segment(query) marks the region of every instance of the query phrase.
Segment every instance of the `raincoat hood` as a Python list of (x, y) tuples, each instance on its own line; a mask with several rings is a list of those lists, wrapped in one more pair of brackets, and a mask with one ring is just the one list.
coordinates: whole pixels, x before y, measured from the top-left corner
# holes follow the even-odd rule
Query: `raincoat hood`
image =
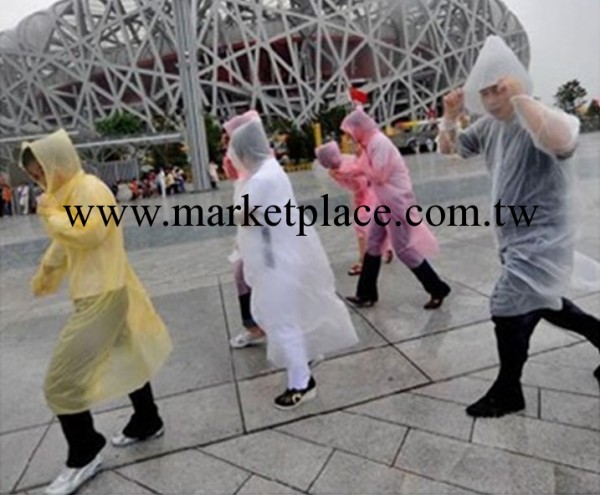
[[(41, 139), (31, 142), (24, 142), (21, 147), (21, 154), (27, 149), (30, 149), (43, 170), (46, 178), (46, 187), (40, 186), (49, 194), (54, 194), (73, 179), (83, 173), (83, 171), (79, 157), (73, 144), (66, 131), (63, 128)], [(22, 163), (20, 163), (20, 167), (26, 171)]]
[(516, 55), (507, 45), (503, 39), (494, 35), (487, 38), (469, 75), (463, 88), (465, 97), (465, 107), (472, 113), (483, 115), (487, 113), (481, 101), (480, 91), (495, 85), (504, 77), (511, 76), (519, 80), (526, 95), (531, 95), (533, 91), (533, 83), (526, 69)]
[(341, 129), (349, 135), (356, 141), (364, 147), (366, 146), (370, 137), (379, 131), (379, 128), (376, 122), (361, 108), (358, 108), (345, 117), (341, 125)]
[(235, 116), (226, 122), (223, 127), (228, 136), (231, 137), (234, 131), (238, 128), (252, 120), (260, 120), (259, 114), (254, 110), (249, 110), (243, 114)]
[(320, 146), (315, 149), (315, 154), (317, 159), (321, 165), (325, 168), (331, 169), (335, 169), (339, 168), (342, 164), (342, 154), (337, 143), (333, 141)]
[(248, 175), (254, 174), (267, 159), (272, 158), (272, 154), (268, 139), (260, 120), (253, 118), (249, 121), (236, 129), (232, 134), (228, 153), (235, 167), (240, 171)]

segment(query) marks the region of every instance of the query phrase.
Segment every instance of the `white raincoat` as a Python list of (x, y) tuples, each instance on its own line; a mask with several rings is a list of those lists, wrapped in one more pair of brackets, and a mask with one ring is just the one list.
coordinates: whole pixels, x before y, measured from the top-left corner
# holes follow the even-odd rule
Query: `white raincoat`
[[(272, 154), (260, 120), (254, 119), (233, 131), (228, 152), (233, 164), (244, 173), (234, 203), (243, 206), (242, 196), (248, 195), (250, 212), (258, 204), (255, 216), (263, 226), (238, 226), (238, 245), (244, 264), (244, 277), (252, 289), (252, 314), (257, 323), (268, 334), (268, 358), (277, 366), (289, 366), (287, 348), (301, 349), (308, 360), (357, 344), (358, 339), (346, 306), (336, 295), (333, 274), (317, 233), (312, 227), (306, 229), (306, 236), (297, 236), (298, 227), (286, 225), (284, 206), (290, 201), (292, 208), (291, 222), (298, 222), (297, 204), (288, 178)], [(283, 213), (271, 217), (272, 221), (283, 220), (275, 227), (264, 224), (265, 209), (271, 205), (279, 207)]]

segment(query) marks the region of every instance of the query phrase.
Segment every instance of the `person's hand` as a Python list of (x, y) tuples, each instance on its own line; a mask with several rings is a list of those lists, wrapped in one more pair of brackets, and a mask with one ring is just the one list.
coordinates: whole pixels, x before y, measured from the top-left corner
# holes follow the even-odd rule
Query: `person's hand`
[(462, 88), (460, 88), (449, 92), (443, 99), (444, 118), (454, 121), (464, 112), (464, 92)]
[(524, 94), (525, 90), (520, 80), (512, 76), (505, 76), (497, 83), (498, 92), (505, 94), (509, 99), (515, 96), (518, 96)]
[(34, 276), (31, 281), (31, 289), (34, 296), (38, 297), (53, 294), (58, 290), (62, 278), (58, 272), (59, 268), (42, 265)]
[(54, 198), (46, 193), (44, 193), (37, 197), (37, 212), (41, 214), (49, 213), (50, 211), (58, 208), (58, 204)]
[(333, 168), (329, 168), (328, 171), (329, 175), (334, 179), (339, 179), (341, 176), (341, 174), (338, 169)]

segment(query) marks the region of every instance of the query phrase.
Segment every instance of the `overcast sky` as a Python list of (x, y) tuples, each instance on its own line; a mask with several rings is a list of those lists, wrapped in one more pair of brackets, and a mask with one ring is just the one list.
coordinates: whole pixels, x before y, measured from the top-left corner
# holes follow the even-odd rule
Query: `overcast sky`
[[(505, 4), (518, 16), (529, 35), (532, 59), (530, 68), (535, 84), (535, 93), (547, 103), (553, 103), (553, 96), (559, 86), (570, 79), (578, 79), (592, 97), (600, 97), (600, 0), (504, 0)], [(12, 28), (25, 16), (53, 4), (57, 0), (1, 0), (3, 8), (0, 20), (0, 30)]]

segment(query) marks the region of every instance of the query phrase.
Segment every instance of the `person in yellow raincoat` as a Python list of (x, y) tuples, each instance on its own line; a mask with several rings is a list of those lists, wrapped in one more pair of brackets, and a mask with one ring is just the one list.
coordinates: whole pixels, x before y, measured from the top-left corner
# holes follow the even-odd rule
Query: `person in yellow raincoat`
[[(94, 176), (84, 173), (77, 153), (66, 132), (61, 130), (42, 139), (22, 144), (21, 167), (45, 190), (39, 201), (37, 211), (52, 242), (43, 257), (31, 284), (34, 295), (43, 296), (56, 292), (63, 278), (68, 275), (74, 311), (61, 332), (47, 372), (44, 389), (47, 404), (58, 417), (68, 445), (67, 466), (46, 490), (47, 494), (66, 494), (74, 491), (97, 472), (101, 462), (100, 452), (107, 442), (95, 429), (90, 409), (98, 403), (128, 394), (133, 404), (134, 413), (122, 432), (111, 439), (114, 446), (124, 446), (161, 435), (165, 430), (152, 394), (149, 380), (164, 363), (172, 348), (168, 331), (129, 264), (125, 253), (122, 229), (111, 222), (106, 225), (97, 206), (118, 208), (113, 194), (104, 183)], [(81, 205), (86, 221), (79, 217), (73, 226), (64, 205)]]

